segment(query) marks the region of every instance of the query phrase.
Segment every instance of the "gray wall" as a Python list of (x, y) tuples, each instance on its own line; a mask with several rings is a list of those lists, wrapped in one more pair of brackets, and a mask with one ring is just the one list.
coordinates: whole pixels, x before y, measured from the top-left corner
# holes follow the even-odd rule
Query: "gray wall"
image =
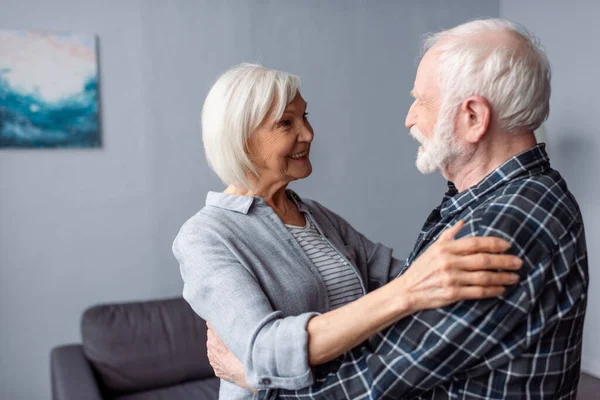
[(331, 1), (180, 1), (2, 0), (0, 26), (5, 29), (44, 29), (99, 34), (103, 137), (104, 146), (101, 150), (0, 151), (0, 399), (49, 399), (48, 355), (52, 346), (79, 340), (79, 317), (86, 307), (101, 302), (153, 298), (180, 294), (181, 284), (178, 268), (169, 250), (172, 240), (182, 222), (204, 205), (205, 192), (223, 187), (205, 164), (199, 130), (199, 111), (210, 84), (223, 69), (243, 61), (258, 61), (275, 68), (291, 71), (304, 78), (303, 96), (308, 100), (316, 137), (312, 153), (315, 174), (294, 186), (302, 195), (313, 197), (336, 210), (369, 236), (397, 248), (399, 256), (405, 256), (429, 210), (438, 203), (444, 190), (441, 177), (421, 177), (413, 166), (417, 147), (403, 126), (413, 79), (420, 35), (427, 31), (450, 27), (474, 17), (499, 15), (498, 2), (473, 0), (401, 2)]
[(534, 34), (540, 38), (542, 44), (546, 47), (553, 69), (551, 105), (550, 117), (546, 125), (548, 149), (554, 167), (562, 173), (579, 202), (586, 226), (590, 273), (590, 284), (588, 306), (584, 332), (582, 369), (600, 378), (600, 347), (597, 342), (600, 329), (600, 276), (596, 274), (600, 255), (600, 199), (599, 177), (600, 167), (600, 104), (598, 97), (600, 90), (600, 80), (598, 76), (600, 26), (596, 18), (600, 13), (600, 3), (596, 1), (578, 0), (565, 1), (557, 0), (501, 0), (500, 5), (500, 16), (522, 23)]

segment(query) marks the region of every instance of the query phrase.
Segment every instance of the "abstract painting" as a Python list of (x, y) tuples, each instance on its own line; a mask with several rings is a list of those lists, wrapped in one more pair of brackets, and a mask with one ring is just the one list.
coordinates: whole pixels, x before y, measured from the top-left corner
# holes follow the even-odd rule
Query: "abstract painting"
[(0, 147), (17, 148), (91, 148), (100, 146), (100, 138), (98, 110), (98, 78), (96, 48), (96, 37), (92, 35), (78, 35), (70, 33), (48, 33), (36, 31), (0, 31)]

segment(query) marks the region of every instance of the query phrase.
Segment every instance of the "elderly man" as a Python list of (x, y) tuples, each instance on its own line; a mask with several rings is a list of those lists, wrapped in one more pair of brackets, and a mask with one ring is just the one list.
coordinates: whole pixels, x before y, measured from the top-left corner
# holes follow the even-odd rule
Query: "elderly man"
[(548, 60), (535, 41), (523, 28), (503, 20), (479, 20), (433, 35), (426, 40), (424, 55), (418, 69), (412, 93), (415, 99), (406, 117), (406, 126), (420, 144), (416, 167), (423, 173), (441, 172), (451, 183), (440, 205), (430, 214), (407, 261), (406, 267), (436, 239), (443, 229), (461, 219), (467, 222), (458, 236), (498, 236), (512, 242), (511, 252), (525, 259), (520, 282), (495, 299), (462, 302), (440, 309), (419, 312), (400, 321), (334, 362), (316, 368), (313, 386), (295, 391), (273, 389), (267, 380), (259, 393), (261, 398), (393, 399), (416, 398), (427, 399), (486, 398), (490, 399), (527, 398), (575, 399), (580, 369), (582, 335), (587, 296), (588, 271), (583, 222), (577, 203), (559, 173), (551, 168), (543, 144), (537, 144), (533, 132), (547, 117), (549, 111), (550, 71)]

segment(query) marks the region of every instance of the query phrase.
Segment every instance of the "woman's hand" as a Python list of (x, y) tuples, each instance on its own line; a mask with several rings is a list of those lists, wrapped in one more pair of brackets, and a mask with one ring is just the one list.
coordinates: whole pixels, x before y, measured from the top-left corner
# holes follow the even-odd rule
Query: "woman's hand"
[(245, 372), (242, 363), (233, 355), (220, 338), (212, 329), (209, 323), (207, 323), (207, 353), (210, 364), (214, 371), (216, 376), (220, 378), (236, 384), (241, 387), (251, 390), (256, 390), (248, 386), (245, 377)]
[(461, 300), (496, 297), (504, 293), (506, 286), (516, 284), (519, 279), (518, 275), (509, 271), (514, 271), (520, 269), (522, 265), (522, 260), (512, 255), (494, 254), (508, 250), (511, 246), (507, 241), (494, 237), (472, 237), (452, 240), (465, 223), (460, 220), (458, 223), (444, 231), (435, 243), (430, 246), (422, 255), (418, 257), (403, 275), (395, 280), (396, 284), (402, 285), (402, 292), (406, 294), (409, 307), (413, 312), (420, 310), (442, 307)]

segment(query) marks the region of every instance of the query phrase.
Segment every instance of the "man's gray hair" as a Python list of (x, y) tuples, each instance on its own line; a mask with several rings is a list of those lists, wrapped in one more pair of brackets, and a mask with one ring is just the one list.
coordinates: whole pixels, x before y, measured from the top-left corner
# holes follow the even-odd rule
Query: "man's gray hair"
[(443, 108), (455, 112), (464, 99), (473, 95), (482, 96), (490, 102), (493, 114), (501, 129), (509, 131), (535, 130), (547, 119), (549, 112), (551, 70), (549, 61), (538, 40), (534, 37), (521, 25), (502, 19), (486, 19), (472, 21), (448, 30), (426, 36), (423, 45), (422, 54), (434, 46), (440, 53), (438, 74)]

